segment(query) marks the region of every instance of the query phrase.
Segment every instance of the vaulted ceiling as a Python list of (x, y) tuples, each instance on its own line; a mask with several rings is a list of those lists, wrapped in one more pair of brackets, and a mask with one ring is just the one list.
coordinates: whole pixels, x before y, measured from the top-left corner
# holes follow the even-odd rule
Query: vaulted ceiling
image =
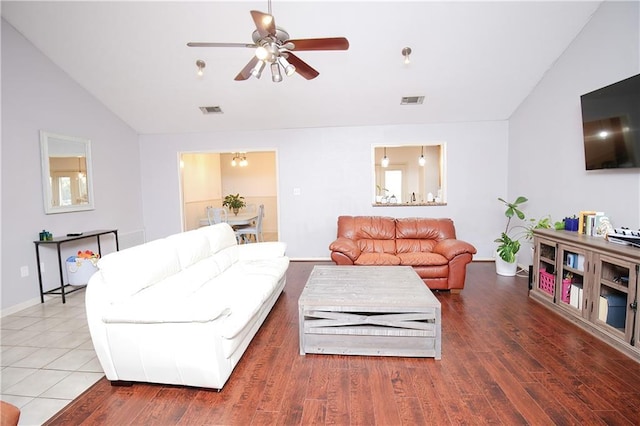
[[(348, 51), (299, 51), (298, 56), (321, 73), (316, 79), (307, 80), (296, 74), (274, 84), (267, 69), (261, 79), (233, 80), (254, 54), (251, 48), (189, 48), (186, 43), (192, 41), (250, 43), (255, 26), (249, 10), (268, 11), (268, 1), (197, 1), (193, 2), (141, 1), (1, 2), (2, 17), (89, 92), (140, 134), (199, 132), (231, 130), (461, 122), (508, 119), (589, 20), (601, 1), (464, 2), (456, 1), (273, 1), (271, 5), (276, 24), (288, 32), (292, 38), (345, 37), (351, 42)], [(425, 96), (423, 105), (400, 105), (402, 96)], [(219, 106), (224, 113), (203, 115), (200, 106)], [(412, 47), (411, 63), (405, 66), (401, 52), (404, 47)], [(198, 58), (207, 62), (202, 79), (196, 76)]]

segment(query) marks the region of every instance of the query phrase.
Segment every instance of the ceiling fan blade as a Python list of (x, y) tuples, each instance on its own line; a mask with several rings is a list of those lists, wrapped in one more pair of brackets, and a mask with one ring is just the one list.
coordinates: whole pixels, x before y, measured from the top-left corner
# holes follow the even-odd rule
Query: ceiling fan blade
[(289, 50), (301, 51), (324, 50), (348, 50), (349, 46), (349, 43), (347, 39), (343, 37), (336, 37), (332, 38), (299, 39), (286, 40), (287, 43), (292, 43), (295, 47)]
[(276, 37), (276, 29), (275, 20), (273, 16), (259, 11), (252, 10), (250, 12), (256, 26), (257, 30), (261, 37), (271, 36)]
[(191, 42), (187, 43), (187, 47), (239, 47), (256, 48), (257, 46), (252, 43), (226, 43), (206, 42)]
[(258, 62), (259, 61), (257, 57), (253, 56), (252, 58), (247, 64), (234, 79), (234, 80), (239, 81), (246, 80), (251, 76), (251, 72), (252, 70)]
[(296, 72), (306, 79), (309, 80), (316, 78), (320, 73), (298, 57), (291, 52), (287, 52), (287, 58), (288, 62), (292, 64), (296, 68)]

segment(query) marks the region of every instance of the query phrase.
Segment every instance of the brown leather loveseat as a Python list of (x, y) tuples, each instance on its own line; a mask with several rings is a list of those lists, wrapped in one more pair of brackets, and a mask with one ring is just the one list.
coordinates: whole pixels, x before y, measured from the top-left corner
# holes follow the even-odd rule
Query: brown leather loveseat
[(456, 239), (455, 228), (452, 219), (414, 218), (397, 218), (374, 216), (340, 216), (338, 220), (337, 239), (330, 244), (331, 258), (338, 265), (401, 265), (412, 266), (430, 289), (447, 290), (458, 292), (464, 287), (466, 267), (476, 252), (475, 247), (466, 242)]

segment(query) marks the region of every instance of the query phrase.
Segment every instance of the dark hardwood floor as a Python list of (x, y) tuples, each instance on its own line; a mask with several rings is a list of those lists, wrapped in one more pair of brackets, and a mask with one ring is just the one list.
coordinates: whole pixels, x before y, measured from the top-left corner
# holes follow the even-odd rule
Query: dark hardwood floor
[(221, 392), (172, 386), (136, 384), (130, 387), (114, 387), (104, 378), (45, 424), (50, 425), (228, 425), (296, 425), (353, 424), (368, 425), (519, 424), (640, 425), (640, 364), (617, 351), (528, 298), (527, 278), (496, 276), (493, 263), (473, 263), (469, 265), (466, 287), (460, 294), (435, 293), (442, 304), (442, 359), (317, 355), (299, 356), (297, 299), (314, 264), (310, 262), (291, 262), (284, 292)]

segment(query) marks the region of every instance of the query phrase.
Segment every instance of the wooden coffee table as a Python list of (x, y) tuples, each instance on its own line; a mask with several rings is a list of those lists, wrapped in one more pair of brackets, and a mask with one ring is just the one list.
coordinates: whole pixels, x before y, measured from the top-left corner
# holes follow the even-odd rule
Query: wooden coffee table
[(386, 356), (431, 357), (441, 360), (441, 304), (410, 266), (326, 266), (315, 266), (299, 299), (299, 333), (301, 354), (312, 353)]

